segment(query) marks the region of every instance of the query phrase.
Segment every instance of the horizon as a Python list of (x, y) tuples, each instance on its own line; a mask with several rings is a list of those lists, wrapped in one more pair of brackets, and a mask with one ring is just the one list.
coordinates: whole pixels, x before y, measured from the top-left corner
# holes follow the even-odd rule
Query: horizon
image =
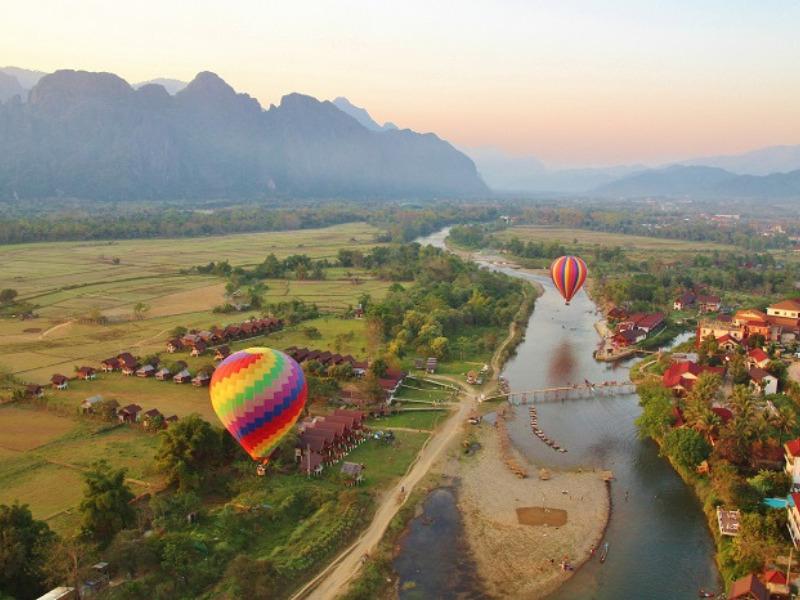
[[(344, 96), (382, 123), (390, 121), (402, 128), (435, 133), (459, 148), (492, 147), (512, 156), (534, 156), (552, 168), (638, 164), (650, 166), (705, 156), (737, 154), (765, 147), (800, 143), (800, 79), (792, 64), (800, 48), (791, 24), (800, 18), (800, 6), (770, 2), (754, 7), (742, 2), (713, 2), (700, 8), (682, 0), (667, 7), (623, 1), (601, 6), (569, 1), (556, 7), (507, 2), (502, 9), (484, 2), (460, 3), (456, 12), (448, 2), (424, 6), (416, 2), (390, 8), (351, 2), (346, 7), (312, 3), (290, 6), (250, 7), (247, 13), (226, 11), (208, 2), (193, 9), (189, 20), (181, 4), (146, 2), (138, 7), (114, 6), (94, 1), (68, 6), (47, 0), (47, 20), (41, 7), (16, 6), (0, 24), (0, 53), (9, 65), (48, 72), (63, 69), (113, 72), (132, 84), (161, 77), (190, 81), (198, 71), (212, 70), (240, 92), (248, 93), (266, 107), (293, 91), (324, 100)], [(220, 30), (237, 33), (220, 40)]]

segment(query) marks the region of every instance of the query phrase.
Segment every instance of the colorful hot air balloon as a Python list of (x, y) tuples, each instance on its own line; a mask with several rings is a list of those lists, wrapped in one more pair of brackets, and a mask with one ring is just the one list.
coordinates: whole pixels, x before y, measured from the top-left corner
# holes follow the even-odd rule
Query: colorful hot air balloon
[(252, 458), (265, 463), (283, 436), (289, 431), (299, 418), (307, 398), (307, 384), (302, 368), (291, 358), (282, 352), (270, 348), (256, 347), (233, 353), (220, 363), (213, 375), (210, 384), (210, 395), (213, 408), (221, 422)]
[(561, 256), (554, 261), (550, 267), (550, 274), (554, 284), (568, 305), (574, 296), (583, 285), (587, 276), (588, 270), (584, 261), (578, 257), (572, 256)]

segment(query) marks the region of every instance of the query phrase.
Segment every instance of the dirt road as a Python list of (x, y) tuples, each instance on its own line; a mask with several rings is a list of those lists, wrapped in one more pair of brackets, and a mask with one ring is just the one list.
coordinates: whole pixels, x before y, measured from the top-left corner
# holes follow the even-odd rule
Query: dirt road
[[(362, 556), (373, 552), (383, 536), (389, 524), (410, 493), (428, 472), (450, 443), (459, 433), (464, 422), (476, 403), (475, 395), (469, 395), (460, 403), (459, 407), (429, 439), (406, 474), (383, 496), (371, 523), (354, 544), (343, 551), (328, 567), (293, 596), (293, 600), (304, 598), (316, 600), (331, 600), (344, 592), (361, 567)], [(398, 501), (402, 494), (402, 502)], [(405, 493), (401, 494), (403, 488)]]

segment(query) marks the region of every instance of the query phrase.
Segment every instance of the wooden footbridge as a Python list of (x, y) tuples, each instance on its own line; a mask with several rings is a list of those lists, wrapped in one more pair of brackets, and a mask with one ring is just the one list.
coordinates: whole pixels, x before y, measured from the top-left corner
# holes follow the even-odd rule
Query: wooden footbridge
[(524, 405), (543, 402), (549, 402), (584, 399), (596, 397), (605, 397), (636, 394), (636, 387), (631, 381), (615, 382), (587, 383), (566, 386), (517, 391), (499, 394), (485, 400), (505, 398), (513, 405)]

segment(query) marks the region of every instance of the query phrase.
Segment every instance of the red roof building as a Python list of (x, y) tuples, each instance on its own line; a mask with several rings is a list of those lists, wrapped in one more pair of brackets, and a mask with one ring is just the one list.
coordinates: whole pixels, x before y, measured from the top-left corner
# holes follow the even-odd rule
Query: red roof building
[(769, 600), (769, 593), (763, 583), (752, 573), (735, 581), (732, 585), (728, 594), (728, 600)]

